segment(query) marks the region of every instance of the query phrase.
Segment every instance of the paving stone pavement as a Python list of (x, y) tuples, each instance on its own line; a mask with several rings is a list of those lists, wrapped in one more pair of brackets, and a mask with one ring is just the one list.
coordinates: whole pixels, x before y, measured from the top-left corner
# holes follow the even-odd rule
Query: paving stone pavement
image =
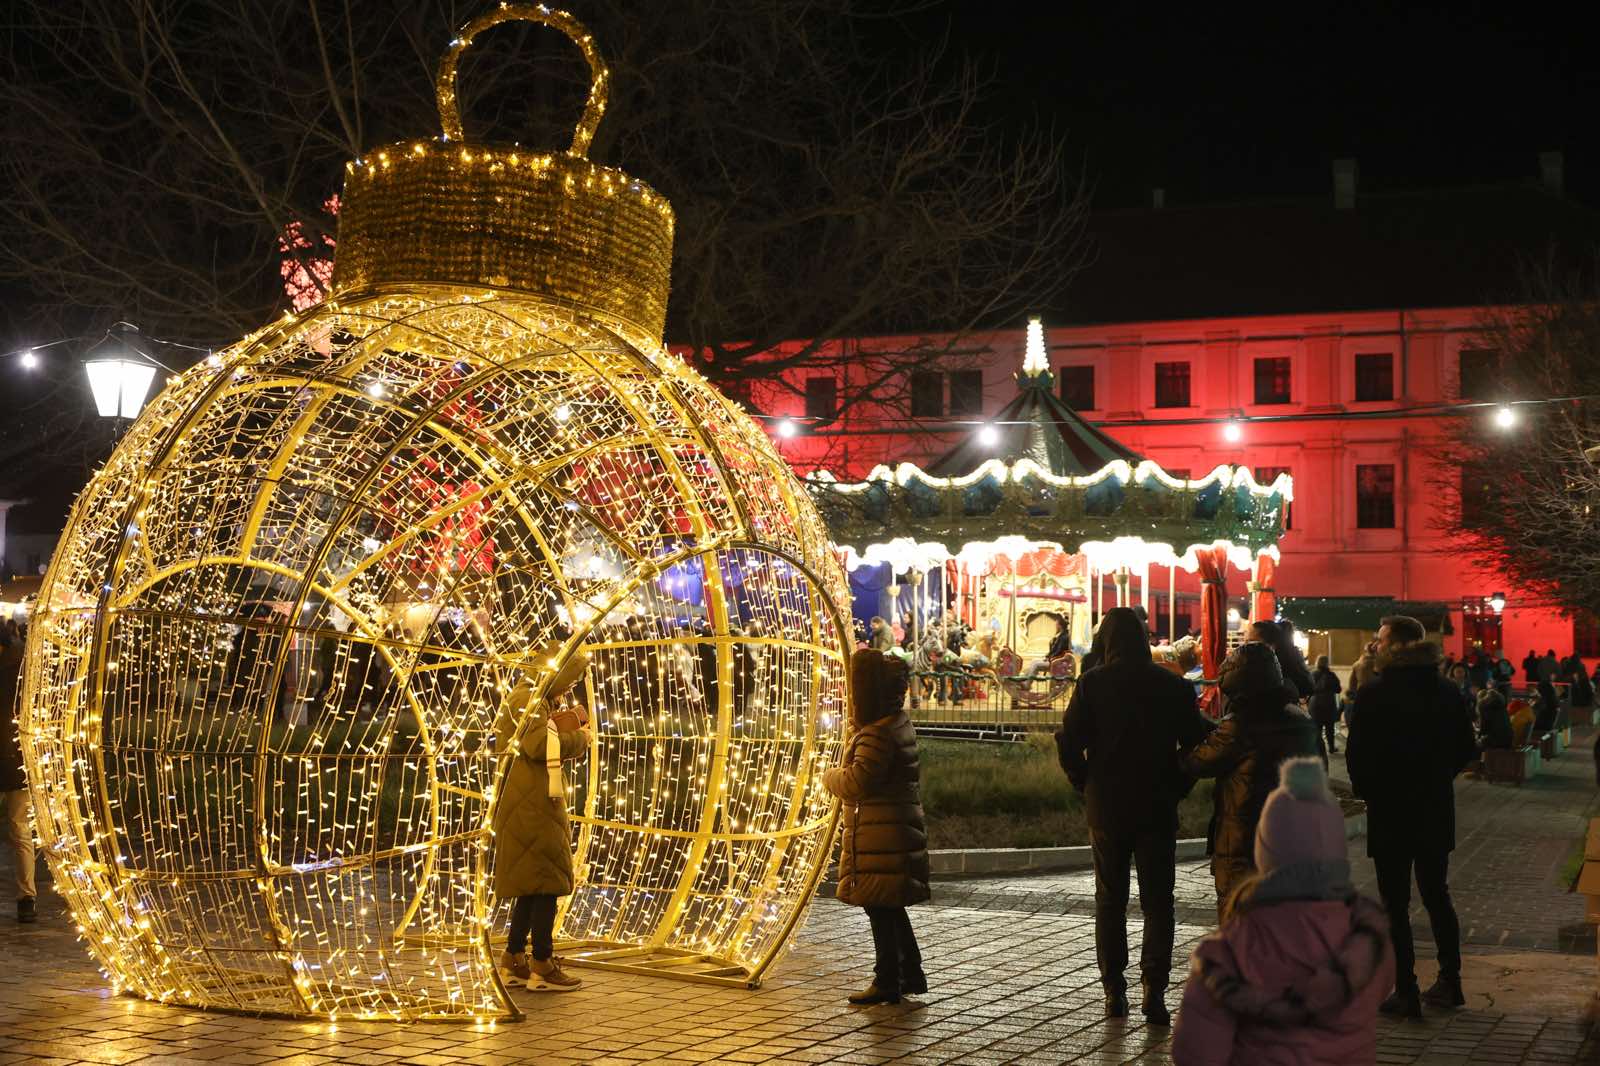
[[(77, 943), (58, 897), (44, 893), (39, 925), (12, 925), (10, 879), (0, 870), (0, 1063), (171, 1063), (413, 1064), (546, 1062), (919, 1063), (1171, 1063), (1165, 1031), (1103, 1018), (1093, 948), (1092, 877), (1085, 873), (939, 884), (937, 904), (913, 912), (933, 988), (920, 1003), (856, 1010), (842, 996), (868, 980), (871, 940), (862, 913), (827, 899), (817, 901), (792, 953), (759, 991), (749, 991), (585, 970), (586, 988), (568, 997), (518, 994), (529, 1018), (519, 1024), (473, 1025), (292, 1022), (170, 1008), (111, 994)], [(1468, 934), (1469, 1009), (1410, 1024), (1380, 1022), (1380, 1063), (1600, 1063), (1600, 1045), (1593, 1036), (1594, 954), (1563, 953), (1560, 929), (1582, 914), (1582, 899), (1561, 894), (1555, 874), (1596, 802), (1588, 762), (1582, 749), (1551, 764), (1549, 776), (1520, 789), (1461, 782), (1462, 839), (1453, 882)], [(1175, 977), (1195, 940), (1207, 933), (1213, 909), (1204, 864), (1186, 863), (1179, 873), (1180, 916)], [(1358, 862), (1358, 875), (1370, 880), (1370, 867)], [(1131, 937), (1137, 958), (1137, 907)]]

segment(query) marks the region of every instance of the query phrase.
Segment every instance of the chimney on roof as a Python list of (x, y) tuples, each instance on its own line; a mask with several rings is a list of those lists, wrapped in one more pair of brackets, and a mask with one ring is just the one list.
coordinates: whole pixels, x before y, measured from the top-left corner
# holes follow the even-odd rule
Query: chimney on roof
[(1164, 188), (1157, 187), (1152, 190), (1152, 207), (1156, 209), (1162, 209), (1165, 205), (1165, 192)]
[(1541, 182), (1546, 191), (1554, 195), (1560, 196), (1564, 194), (1564, 154), (1558, 150), (1540, 152), (1539, 159)]
[(1358, 176), (1358, 168), (1356, 160), (1351, 158), (1342, 158), (1333, 160), (1334, 201), (1336, 209), (1349, 210), (1355, 207)]

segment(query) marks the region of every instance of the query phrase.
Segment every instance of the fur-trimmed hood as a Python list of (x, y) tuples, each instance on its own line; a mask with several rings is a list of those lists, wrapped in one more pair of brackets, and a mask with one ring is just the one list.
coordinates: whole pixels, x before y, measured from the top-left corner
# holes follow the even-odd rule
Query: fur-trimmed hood
[(1426, 641), (1380, 650), (1376, 658), (1376, 667), (1380, 673), (1396, 668), (1419, 667), (1428, 667), (1437, 671), (1442, 661), (1442, 652), (1439, 645)]

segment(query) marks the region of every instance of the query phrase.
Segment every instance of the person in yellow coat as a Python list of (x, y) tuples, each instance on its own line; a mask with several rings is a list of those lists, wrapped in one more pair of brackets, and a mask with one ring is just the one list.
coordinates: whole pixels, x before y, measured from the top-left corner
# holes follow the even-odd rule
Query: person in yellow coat
[[(535, 692), (526, 679), (515, 687), (501, 707), (495, 723), (495, 753), (498, 759), (511, 759), (502, 776), (492, 818), (494, 837), (494, 892), (498, 899), (513, 898), (507, 941), (498, 965), (504, 978), (524, 981), (530, 991), (573, 991), (582, 980), (566, 972), (552, 950), (557, 899), (574, 891), (574, 871), (562, 763), (580, 758), (589, 751), (591, 741), (587, 710), (567, 696), (588, 667), (588, 654), (580, 652), (568, 659), (547, 686), (537, 705), (529, 706)], [(540, 653), (540, 663), (552, 661), (561, 650), (555, 646)]]

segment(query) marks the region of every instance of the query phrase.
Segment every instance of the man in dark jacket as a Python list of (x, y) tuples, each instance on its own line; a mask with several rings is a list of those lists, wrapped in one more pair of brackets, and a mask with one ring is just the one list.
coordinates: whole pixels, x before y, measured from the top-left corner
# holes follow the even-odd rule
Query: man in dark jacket
[(1267, 797), (1279, 784), (1279, 764), (1288, 758), (1318, 755), (1317, 729), (1309, 716), (1295, 704), (1296, 690), (1284, 680), (1276, 651), (1265, 643), (1251, 641), (1237, 647), (1226, 659), (1219, 670), (1218, 685), (1226, 702), (1225, 713), (1214, 733), (1181, 760), (1184, 771), (1195, 777), (1215, 777), (1214, 810), (1207, 842), (1217, 894), (1219, 916), (1235, 887), (1254, 872), (1255, 830)]
[(1096, 882), (1096, 948), (1109, 1016), (1124, 1017), (1128, 1009), (1124, 973), (1128, 955), (1126, 920), (1130, 866), (1137, 866), (1140, 901), (1145, 920), (1141, 967), (1145, 1017), (1153, 1024), (1169, 1024), (1163, 996), (1168, 983), (1175, 928), (1174, 888), (1177, 806), (1187, 788), (1177, 766), (1178, 754), (1202, 741), (1210, 725), (1197, 710), (1192, 686), (1152, 662), (1145, 625), (1131, 608), (1108, 610), (1095, 641), (1103, 649), (1104, 662), (1080, 677), (1056, 737), (1060, 761), (1074, 788), (1085, 796)]
[[(1437, 1006), (1462, 1006), (1459, 924), (1447, 888), (1448, 857), (1455, 844), (1454, 777), (1478, 755), (1471, 718), (1458, 687), (1438, 675), (1439, 648), (1425, 641), (1425, 630), (1414, 617), (1386, 617), (1378, 634), (1380, 677), (1360, 690), (1350, 719), (1346, 764), (1355, 792), (1367, 802), (1369, 856), (1374, 859), (1379, 890), (1389, 915), (1397, 965), (1395, 993), (1381, 1007), (1387, 1013), (1420, 1018), (1422, 998)], [(1427, 911), (1439, 957), (1439, 979), (1425, 994), (1419, 995), (1414, 969), (1415, 957), (1408, 911), (1413, 866), (1420, 897)]]
[(6, 838), (15, 850), (16, 866), (17, 921), (24, 923), (36, 921), (35, 853), (30, 822), (31, 798), (26, 784), (18, 740), (15, 706), (23, 655), (21, 632), (12, 620), (0, 620), (0, 817)]

